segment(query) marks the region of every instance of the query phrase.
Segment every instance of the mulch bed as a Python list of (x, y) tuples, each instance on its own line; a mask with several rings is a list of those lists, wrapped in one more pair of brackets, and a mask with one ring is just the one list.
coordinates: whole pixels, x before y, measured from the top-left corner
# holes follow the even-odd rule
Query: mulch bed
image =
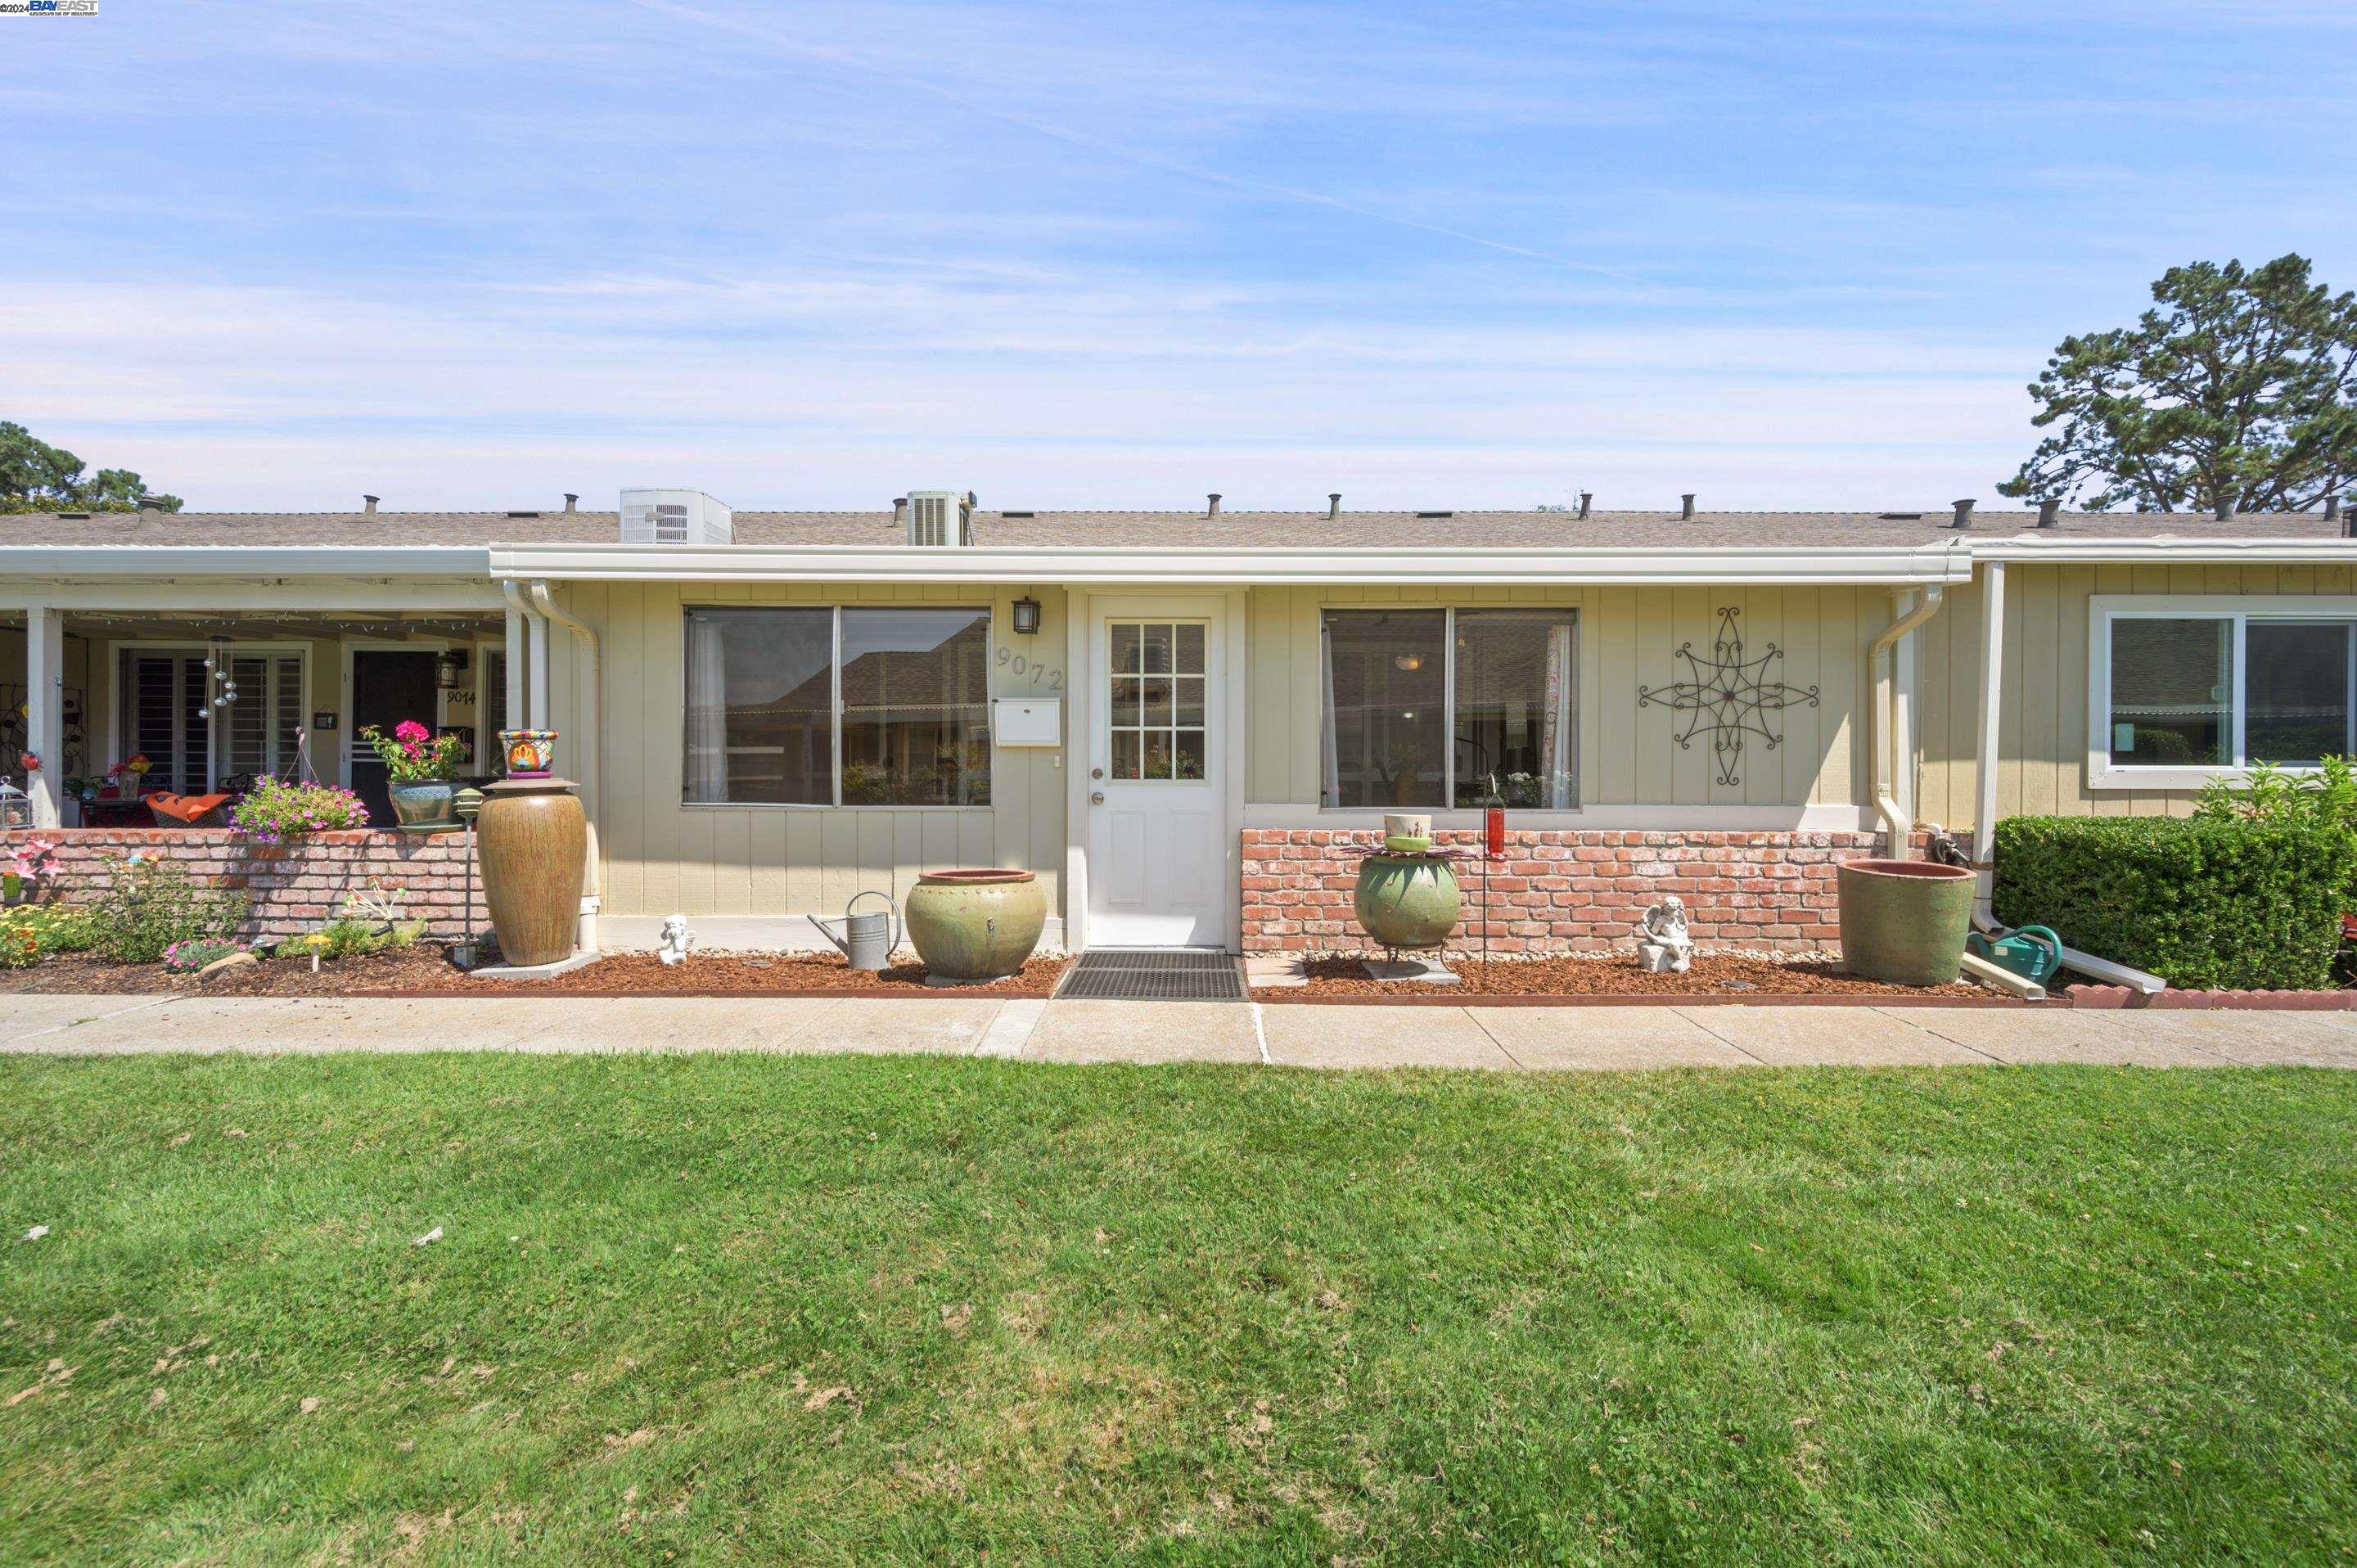
[(1360, 958), (1338, 955), (1308, 960), (1305, 987), (1258, 987), (1254, 998), (1266, 1003), (1365, 997), (1394, 1002), (1417, 1000), (1457, 1001), (1481, 996), (1534, 1000), (1556, 997), (1631, 999), (1664, 998), (1782, 1001), (1793, 998), (1870, 998), (1953, 1001), (1996, 999), (1996, 993), (1968, 983), (1937, 987), (1901, 986), (1862, 979), (1824, 960), (1779, 961), (1734, 955), (1697, 953), (1686, 973), (1649, 973), (1627, 955), (1590, 955), (1495, 960), (1451, 959), (1448, 965), (1459, 978), (1457, 985), (1379, 982), (1367, 975)]
[(323, 962), (315, 974), (307, 957), (274, 958), (221, 972), (199, 984), (193, 976), (169, 975), (157, 966), (119, 964), (81, 954), (59, 955), (23, 970), (0, 971), (0, 993), (186, 993), (227, 996), (567, 994), (618, 997), (656, 994), (749, 996), (824, 993), (844, 996), (1047, 996), (1071, 961), (1060, 957), (1033, 957), (1017, 975), (986, 984), (952, 988), (927, 987), (921, 962), (897, 963), (876, 974), (853, 970), (836, 954), (698, 952), (678, 966), (664, 966), (654, 954), (617, 953), (558, 976), (527, 980), (476, 979), (449, 966), (439, 946), (422, 946)]

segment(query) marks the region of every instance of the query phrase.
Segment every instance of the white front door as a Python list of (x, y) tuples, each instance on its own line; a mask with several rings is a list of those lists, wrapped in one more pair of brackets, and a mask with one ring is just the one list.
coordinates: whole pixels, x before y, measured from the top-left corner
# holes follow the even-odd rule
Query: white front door
[(1229, 886), (1222, 639), (1218, 600), (1122, 601), (1098, 607), (1092, 626), (1089, 802), (1088, 946), (1227, 947), (1234, 890)]

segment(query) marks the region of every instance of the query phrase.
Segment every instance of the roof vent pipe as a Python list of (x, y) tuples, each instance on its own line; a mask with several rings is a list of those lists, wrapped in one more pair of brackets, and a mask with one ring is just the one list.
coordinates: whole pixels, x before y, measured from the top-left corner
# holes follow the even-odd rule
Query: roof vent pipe
[(1210, 492), (1208, 496), (1207, 517), (1217, 517), (1221, 515), (1222, 504), (1222, 494), (1217, 492)]
[(574, 492), (563, 492), (565, 504), (564, 509), (566, 513), (573, 513), (577, 511), (578, 494)]
[(2058, 527), (2061, 499), (2044, 499), (2040, 501), (2037, 527), (2042, 529), (2052, 529)]
[(380, 498), (371, 494), (364, 494), (363, 498), (365, 513), (372, 514), (377, 512)]
[(2341, 516), (2341, 498), (2337, 494), (2325, 497), (2325, 516), (2327, 521), (2335, 521)]
[(905, 526), (909, 504), (908, 497), (904, 496), (893, 499), (893, 520), (896, 526)]
[(2235, 510), (2235, 504), (2233, 497), (2222, 495), (2215, 503), (2214, 513), (2216, 520), (2222, 522), (2232, 520)]
[(1972, 499), (1961, 499), (1953, 502), (1953, 516), (1952, 526), (1958, 529), (1965, 529), (1971, 527), (1975, 500)]
[(1682, 520), (1692, 521), (1695, 514), (1695, 493), (1684, 493), (1682, 498)]
[(1582, 521), (1587, 519), (1592, 506), (1593, 492), (1581, 491), (1578, 498), (1577, 515)]
[(1329, 507), (1327, 514), (1329, 520), (1339, 520), (1340, 510), (1341, 492), (1330, 492), (1329, 498)]

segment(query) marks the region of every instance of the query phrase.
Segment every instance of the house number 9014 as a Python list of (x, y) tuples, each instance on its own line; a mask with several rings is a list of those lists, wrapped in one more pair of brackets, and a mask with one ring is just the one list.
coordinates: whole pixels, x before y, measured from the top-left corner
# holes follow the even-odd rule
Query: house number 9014
[(1060, 693), (1063, 677), (1062, 670), (1030, 659), (1025, 654), (1002, 645), (996, 650), (996, 661), (1016, 681), (1028, 681), (1032, 687)]

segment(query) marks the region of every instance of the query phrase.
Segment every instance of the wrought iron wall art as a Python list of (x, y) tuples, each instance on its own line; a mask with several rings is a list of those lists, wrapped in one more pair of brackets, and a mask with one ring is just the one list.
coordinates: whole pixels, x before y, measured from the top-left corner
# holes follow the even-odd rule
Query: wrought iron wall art
[(1712, 658), (1706, 664), (1687, 641), (1674, 654), (1686, 662), (1690, 678), (1664, 687), (1639, 687), (1640, 707), (1659, 703), (1687, 715), (1676, 739), (1681, 749), (1690, 749), (1695, 737), (1707, 731), (1712, 742), (1717, 783), (1727, 787), (1741, 782), (1737, 771), (1747, 735), (1759, 736), (1771, 751), (1781, 745), (1781, 736), (1769, 729), (1767, 716), (1804, 702), (1810, 707), (1819, 706), (1819, 687), (1813, 685), (1804, 690), (1770, 680), (1770, 668), (1783, 654), (1773, 642), (1757, 658), (1747, 659), (1738, 626), (1738, 608), (1722, 607)]

